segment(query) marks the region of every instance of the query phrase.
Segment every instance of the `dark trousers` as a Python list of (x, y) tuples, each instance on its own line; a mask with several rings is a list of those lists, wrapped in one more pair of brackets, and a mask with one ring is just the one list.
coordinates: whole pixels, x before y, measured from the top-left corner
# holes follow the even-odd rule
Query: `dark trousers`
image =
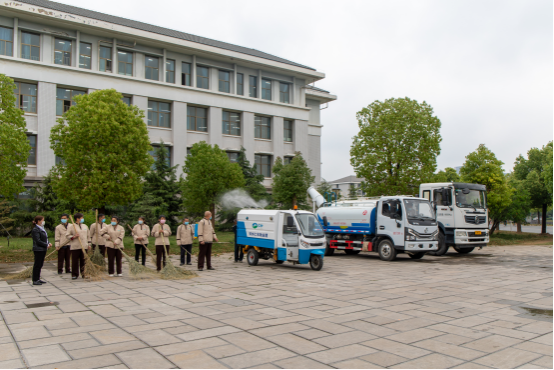
[[(105, 259), (106, 256), (106, 249), (105, 245), (99, 245), (100, 252)], [(97, 246), (94, 243), (92, 246), (92, 251), (94, 252)]]
[(32, 281), (34, 282), (40, 280), (41, 270), (43, 266), (46, 255), (46, 251), (42, 252), (43, 251), (34, 251), (34, 262), (32, 276)]
[(112, 248), (105, 248), (107, 249), (108, 259), (108, 273), (111, 275), (115, 274), (114, 273), (114, 262), (116, 263), (117, 267), (117, 274), (122, 274), (122, 253), (120, 249)]
[(142, 247), (144, 246), (140, 244), (135, 244), (135, 259), (138, 263), (139, 261), (139, 256), (142, 250), (142, 265), (145, 265), (146, 247)]
[(181, 253), (180, 254), (180, 260), (181, 264), (184, 264), (185, 262), (185, 256), (186, 258), (186, 264), (191, 263), (192, 244), (189, 244), (185, 245), (181, 245), (180, 248)]
[(234, 257), (235, 261), (242, 261), (244, 257), (244, 255), (242, 245), (238, 245), (235, 240), (234, 253)]
[(63, 272), (64, 264), (65, 261), (65, 269), (66, 273), (67, 273), (71, 272), (70, 265), (70, 256), (71, 252), (69, 247), (62, 247), (62, 248), (58, 250), (58, 272), (61, 273)]
[(81, 276), (84, 276), (85, 259), (84, 254), (82, 249), (78, 249), (74, 250), (71, 250), (71, 256), (72, 266), (71, 270), (72, 272), (72, 276), (77, 277), (79, 276), (79, 271), (81, 274)]
[(198, 267), (198, 269), (203, 269), (204, 267), (204, 259), (206, 259), (207, 269), (211, 268), (211, 259), (212, 243), (200, 243), (199, 246)]
[[(162, 258), (163, 260), (163, 266), (165, 266), (166, 262), (166, 257), (164, 251), (164, 246), (160, 245), (155, 245), (156, 251), (157, 271), (160, 271), (162, 268)], [(168, 257), (169, 255), (170, 246), (166, 245), (166, 250)]]

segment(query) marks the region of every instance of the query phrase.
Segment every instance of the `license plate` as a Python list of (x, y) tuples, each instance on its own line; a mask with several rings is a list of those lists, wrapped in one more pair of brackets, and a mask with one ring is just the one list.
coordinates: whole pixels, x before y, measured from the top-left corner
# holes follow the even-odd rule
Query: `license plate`
[(481, 231), (475, 231), (475, 235), (481, 235)]

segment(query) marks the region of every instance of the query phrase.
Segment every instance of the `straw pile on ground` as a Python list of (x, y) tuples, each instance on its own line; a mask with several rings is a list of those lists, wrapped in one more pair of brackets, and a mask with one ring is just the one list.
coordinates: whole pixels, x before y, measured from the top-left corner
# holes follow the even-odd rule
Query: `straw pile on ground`
[(138, 277), (146, 275), (151, 275), (156, 274), (156, 271), (140, 264), (135, 260), (125, 253), (122, 248), (118, 247), (124, 257), (127, 261), (129, 266), (129, 271), (133, 276)]
[(162, 279), (170, 280), (185, 279), (189, 279), (198, 276), (197, 274), (191, 271), (180, 268), (174, 266), (170, 259), (166, 249), (163, 234), (162, 235), (162, 242), (164, 245), (164, 254), (166, 259), (166, 263), (160, 272)]

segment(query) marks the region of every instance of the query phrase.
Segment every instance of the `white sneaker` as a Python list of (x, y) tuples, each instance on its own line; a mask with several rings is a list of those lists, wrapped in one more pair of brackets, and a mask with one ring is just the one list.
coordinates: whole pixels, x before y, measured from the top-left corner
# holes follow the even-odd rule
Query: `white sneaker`
[(120, 274), (117, 274), (118, 277), (122, 277), (124, 275)]
[(114, 277), (114, 275), (112, 274), (110, 274), (109, 277)]

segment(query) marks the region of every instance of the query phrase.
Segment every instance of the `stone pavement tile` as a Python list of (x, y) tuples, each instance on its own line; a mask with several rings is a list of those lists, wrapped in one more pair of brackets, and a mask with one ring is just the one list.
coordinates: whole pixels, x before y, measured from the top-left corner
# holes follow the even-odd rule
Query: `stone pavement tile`
[(327, 348), (311, 341), (289, 333), (284, 333), (286, 334), (282, 334), (266, 338), (267, 340), (287, 349), (302, 355), (315, 352), (320, 351), (327, 349)]
[(443, 369), (452, 367), (460, 364), (465, 361), (458, 359), (440, 354), (434, 353), (399, 364), (389, 367), (395, 369)]
[(420, 341), (431, 338), (443, 335), (443, 332), (438, 331), (425, 328), (421, 328), (412, 330), (391, 335), (386, 337), (386, 339), (392, 340), (403, 343), (407, 344)]
[(87, 348), (98, 346), (101, 344), (93, 338), (89, 339), (77, 341), (66, 343), (61, 343), (61, 344), (64, 349), (64, 350), (69, 351), (78, 349)]
[(153, 324), (141, 325), (129, 327), (126, 327), (125, 330), (126, 331), (133, 334), (138, 332), (158, 329), (173, 328), (177, 325), (175, 321), (167, 321), (169, 322), (164, 322)]
[(168, 360), (176, 365), (180, 368), (207, 369), (225, 369), (225, 366), (202, 351), (198, 350), (184, 353), (175, 354), (168, 357)]
[(196, 331), (177, 335), (177, 337), (185, 341), (190, 341), (227, 334), (241, 331), (241, 330), (231, 326), (222, 326), (216, 328), (201, 330)]
[(65, 329), (53, 330), (49, 332), (53, 336), (61, 336), (79, 333), (87, 333), (91, 331), (92, 330), (102, 330), (113, 329), (117, 328), (116, 326), (110, 323), (107, 324), (95, 325), (92, 327), (90, 326), (80, 327)]
[(256, 351), (271, 348), (276, 346), (275, 344), (259, 337), (246, 332), (240, 332), (236, 333), (225, 335), (218, 337), (241, 348), (247, 351)]
[(306, 329), (308, 330), (303, 330), (295, 332), (292, 333), (306, 339), (313, 339), (320, 338), (325, 336), (329, 336), (329, 333), (316, 329)]
[(419, 342), (412, 344), (415, 346), (420, 347), (424, 349), (458, 358), (466, 361), (470, 361), (476, 358), (486, 355), (486, 353), (482, 352), (460, 346), (453, 345), (438, 341), (434, 339), (430, 339)]
[(35, 315), (31, 313), (17, 312), (12, 313), (11, 311), (8, 313), (4, 311), (3, 312), (4, 318), (6, 323), (10, 325), (13, 324), (32, 322), (38, 321)]
[(389, 367), (396, 364), (408, 361), (408, 359), (388, 352), (379, 351), (365, 356), (360, 357), (362, 360), (379, 365), (383, 367)]
[(474, 360), (473, 362), (487, 366), (497, 368), (514, 368), (522, 365), (537, 359), (541, 357), (539, 354), (531, 352), (521, 350), (513, 348), (506, 348), (506, 349), (496, 352), (484, 357)]
[(93, 331), (89, 333), (91, 335), (102, 344), (106, 345), (111, 344), (123, 342), (136, 340), (135, 336), (132, 335), (126, 332), (121, 329), (111, 329), (109, 330)]
[(325, 318), (334, 316), (333, 314), (323, 311), (318, 310), (311, 308), (303, 308), (299, 309), (293, 309), (288, 311), (295, 313), (296, 314), (300, 314), (314, 319)]
[(239, 328), (243, 330), (250, 330), (268, 326), (267, 324), (259, 322), (242, 317), (237, 317), (233, 318), (223, 319), (220, 321), (225, 324), (221, 324), (222, 325), (226, 324), (229, 325)]
[(357, 320), (367, 319), (374, 315), (371, 314), (366, 311), (360, 311), (362, 312), (349, 313), (351, 314), (334, 315), (325, 319), (327, 321), (335, 323), (340, 324)]
[(307, 321), (301, 324), (297, 323), (293, 323), (277, 326), (270, 327), (251, 330), (250, 332), (256, 336), (265, 337), (286, 333), (292, 332), (309, 329), (311, 327), (304, 325)]
[(260, 365), (266, 363), (272, 363), (272, 362), (295, 356), (294, 353), (279, 347), (276, 347), (254, 352), (250, 352), (243, 354), (229, 357), (221, 359), (220, 361), (228, 366), (232, 368), (245, 368)]
[(515, 329), (511, 329), (500, 327), (495, 326), (486, 324), (474, 327), (474, 329), (484, 331), (492, 334), (496, 334), (510, 337), (523, 340), (529, 340), (540, 336), (540, 334), (523, 331)]
[(72, 319), (76, 324), (82, 327), (87, 326), (106, 324), (109, 324), (109, 321), (98, 315), (93, 314), (91, 315), (73, 316)]
[(26, 367), (21, 360), (21, 359), (18, 358), (18, 359), (9, 360), (5, 361), (0, 361), (0, 369), (21, 369), (19, 368), (25, 369)]
[(112, 354), (97, 356), (92, 360), (88, 358), (77, 360), (73, 360), (62, 362), (55, 363), (55, 365), (46, 365), (35, 367), (40, 368), (50, 369), (54, 368), (59, 369), (89, 369), (93, 367), (91, 361), (94, 361), (94, 368), (102, 368), (110, 366), (114, 366), (120, 364), (121, 362), (116, 356)]
[(330, 367), (326, 365), (303, 356), (297, 356), (277, 361), (273, 361), (275, 365), (281, 368), (288, 369), (325, 369)]
[(12, 360), (20, 358), (19, 354), (19, 350), (15, 343), (9, 343), (5, 344), (1, 344), (0, 347), (0, 361), (5, 361)]
[(212, 337), (210, 338), (202, 339), (194, 341), (177, 343), (173, 344), (165, 345), (156, 347), (156, 350), (160, 353), (165, 356), (173, 355), (173, 354), (189, 352), (199, 350), (203, 350), (209, 348), (223, 346), (228, 344), (227, 342), (217, 337)]
[(238, 347), (231, 344), (221, 346), (204, 349), (203, 351), (214, 358), (219, 359), (219, 358), (228, 357), (244, 353), (245, 351), (242, 349)]
[(550, 333), (553, 331), (553, 324), (550, 322), (538, 321), (519, 327), (518, 330), (521, 330), (539, 334), (543, 334)]
[(289, 312), (289, 311), (271, 307), (260, 309), (254, 310), (257, 312), (268, 315), (276, 317), (285, 317), (293, 315), (295, 315), (295, 313)]
[(77, 334), (72, 334), (64, 336), (60, 336), (44, 338), (24, 341), (18, 341), (18, 346), (22, 349), (54, 344), (59, 344), (78, 341), (89, 339), (92, 339), (88, 333), (79, 333)]
[(161, 355), (152, 348), (143, 348), (143, 349), (121, 352), (115, 354), (124, 364), (130, 368), (138, 368), (161, 369), (165, 369), (170, 368), (175, 366), (168, 361)]
[(146, 343), (151, 347), (165, 345), (175, 343), (179, 343), (183, 341), (174, 336), (160, 329), (156, 330), (146, 331), (135, 333), (134, 332), (134, 336), (139, 339)]
[(281, 368), (277, 366), (272, 364), (263, 364), (255, 366), (248, 368), (251, 369), (277, 369)]
[(455, 334), (457, 335), (471, 338), (475, 340), (489, 336), (491, 334), (480, 331), (474, 330), (470, 328), (462, 328), (457, 326), (445, 324), (438, 324), (432, 325), (427, 327), (428, 329), (437, 330), (444, 332), (448, 334)]
[(527, 341), (513, 346), (515, 348), (532, 352), (538, 353), (544, 355), (548, 355), (546, 356), (552, 355), (553, 351), (553, 350), (552, 346), (535, 343)]
[(301, 315), (293, 315), (295, 316), (291, 316), (266, 320), (265, 319), (263, 323), (269, 325), (280, 325), (308, 320), (313, 318)]
[(307, 325), (314, 328), (334, 334), (338, 334), (346, 332), (351, 331), (351, 328), (344, 325), (335, 324), (324, 320), (319, 319), (315, 320), (311, 320), (302, 322), (302, 324)]
[(329, 348), (341, 347), (346, 345), (358, 343), (374, 339), (378, 338), (377, 337), (362, 331), (355, 330), (350, 332), (339, 334), (332, 335), (320, 338), (313, 340), (313, 341)]
[(65, 351), (58, 345), (52, 345), (48, 346), (44, 346), (33, 348), (25, 349), (21, 351), (22, 356), (24, 357), (27, 364), (32, 367), (48, 364), (67, 361), (71, 359)]
[(495, 321), (495, 319), (479, 316), (469, 316), (471, 317), (466, 317), (458, 319), (451, 320), (447, 322), (447, 324), (452, 325), (454, 325), (467, 328), (472, 327), (479, 325), (485, 324), (490, 322)]
[(398, 321), (389, 324), (383, 325), (387, 328), (399, 331), (408, 331), (436, 324), (436, 322), (420, 318), (410, 318), (410, 319)]
[(377, 339), (362, 343), (362, 345), (370, 347), (379, 350), (384, 351), (395, 354), (399, 356), (406, 357), (412, 359), (426, 355), (430, 353), (429, 351), (409, 345), (397, 342), (382, 338)]
[(367, 318), (363, 318), (364, 321), (378, 325), (383, 325), (396, 322), (397, 320), (393, 318), (384, 316), (382, 316), (376, 315), (378, 316), (374, 316)]
[(124, 342), (107, 345), (98, 346), (68, 351), (69, 355), (74, 359), (80, 359), (90, 357), (95, 357), (108, 354), (115, 353), (137, 349), (143, 348), (148, 346), (142, 342), (136, 340), (134, 341)]
[(321, 363), (329, 364), (346, 360), (376, 352), (375, 350), (359, 344), (355, 344), (346, 346), (335, 348), (319, 352), (315, 352), (306, 356), (309, 357), (316, 361), (323, 362)]
[(128, 367), (123, 364), (119, 364), (110, 366), (104, 367), (100, 368), (102, 369), (128, 369)]
[[(0, 344), (3, 344), (10, 343), (14, 342), (13, 338), (10, 336), (6, 336), (4, 337), (0, 337)], [(325, 334), (327, 334), (326, 332)]]
[(490, 367), (478, 364), (471, 362), (467, 362), (451, 368), (456, 369), (489, 369)]
[(16, 341), (25, 341), (35, 339), (43, 338), (47, 338), (51, 337), (50, 333), (42, 326), (27, 328), (15, 329), (10, 329)]
[(547, 334), (530, 340), (531, 342), (543, 344), (552, 346), (553, 344), (553, 335), (551, 334)]
[(508, 337), (497, 335), (491, 335), (491, 336), (467, 343), (462, 346), (472, 349), (489, 353), (495, 352), (500, 350), (504, 348), (512, 346), (521, 342), (521, 340), (516, 339)]
[(340, 369), (379, 369), (384, 367), (374, 364), (368, 362), (360, 359), (351, 359), (349, 360), (343, 361), (331, 364), (332, 367)]
[(184, 324), (182, 325), (178, 325), (171, 327), (167, 327), (163, 328), (164, 331), (168, 333), (173, 335), (182, 334), (199, 330), (194, 327), (189, 325)]
[(225, 324), (219, 321), (215, 320), (205, 317), (196, 317), (192, 318), (186, 319), (186, 323), (195, 327), (202, 330), (203, 329), (209, 329), (224, 326)]
[(475, 339), (466, 337), (453, 334), (444, 334), (444, 335), (433, 338), (433, 340), (458, 346), (459, 345), (469, 342), (473, 341)]
[(544, 368), (551, 369), (553, 368), (553, 357), (551, 356), (544, 356), (531, 362), (533, 363), (533, 364), (544, 367)]
[(360, 320), (348, 322), (342, 324), (350, 328), (366, 332), (373, 335), (380, 337), (391, 335), (398, 333), (398, 331), (379, 325), (381, 324), (376, 324)]

